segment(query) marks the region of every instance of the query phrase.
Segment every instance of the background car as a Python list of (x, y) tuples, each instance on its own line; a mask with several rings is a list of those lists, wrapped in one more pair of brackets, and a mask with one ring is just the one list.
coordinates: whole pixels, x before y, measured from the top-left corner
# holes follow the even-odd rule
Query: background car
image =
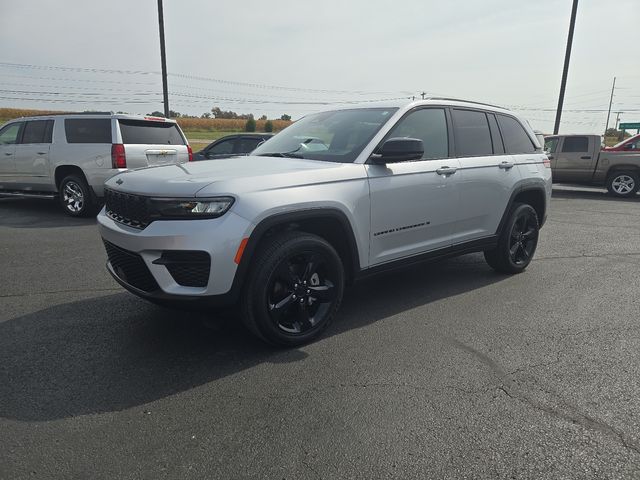
[(225, 136), (215, 141), (202, 150), (194, 154), (194, 161), (220, 158), (224, 158), (233, 155), (244, 155), (250, 153), (259, 145), (273, 136), (273, 133), (244, 133)]
[(640, 134), (636, 135), (626, 139), (611, 147), (605, 147), (604, 150), (611, 151), (640, 151)]

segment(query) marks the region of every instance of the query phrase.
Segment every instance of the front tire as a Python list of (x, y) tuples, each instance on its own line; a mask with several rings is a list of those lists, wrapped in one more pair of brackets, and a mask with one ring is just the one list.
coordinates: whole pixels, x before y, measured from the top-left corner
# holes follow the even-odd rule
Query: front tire
[(68, 175), (60, 182), (59, 191), (60, 201), (65, 213), (73, 217), (87, 217), (95, 214), (97, 205), (93, 197), (93, 194), (84, 178), (78, 175)]
[(257, 254), (255, 266), (251, 272), (241, 300), (241, 312), (243, 321), (249, 330), (260, 338), (274, 345), (292, 347), (305, 344), (317, 338), (330, 324), (341, 303), (344, 287), (344, 269), (341, 259), (331, 244), (319, 236), (300, 232), (289, 232), (270, 237)]
[(512, 274), (520, 273), (526, 269), (533, 257), (537, 246), (539, 234), (539, 224), (536, 212), (529, 204), (516, 203), (512, 207), (505, 225), (500, 234), (497, 247), (484, 252), (485, 259), (490, 266), (498, 272)]
[(612, 174), (607, 181), (607, 189), (610, 194), (617, 197), (626, 198), (634, 196), (640, 187), (640, 183), (638, 173), (631, 171), (620, 171)]

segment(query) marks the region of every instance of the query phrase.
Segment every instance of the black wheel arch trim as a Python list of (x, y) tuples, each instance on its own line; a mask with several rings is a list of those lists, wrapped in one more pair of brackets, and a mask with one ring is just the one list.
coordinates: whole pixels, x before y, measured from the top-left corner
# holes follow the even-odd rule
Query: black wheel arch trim
[(349, 250), (351, 265), (345, 265), (347, 278), (354, 278), (360, 270), (359, 252), (353, 228), (345, 213), (336, 208), (324, 207), (318, 207), (271, 215), (260, 221), (252, 231), (235, 274), (231, 289), (228, 294), (233, 301), (238, 299), (245, 281), (253, 257), (265, 234), (272, 228), (301, 221), (326, 218), (337, 220), (346, 234), (346, 242)]
[(541, 179), (531, 178), (533, 179), (525, 179), (520, 181), (516, 186), (512, 192), (506, 207), (504, 211), (495, 234), (498, 237), (508, 219), (508, 216), (517, 196), (522, 193), (532, 191), (536, 191), (542, 194), (544, 211), (542, 218), (539, 218), (539, 226), (541, 229), (546, 220), (548, 208), (548, 203), (546, 193), (545, 182)]

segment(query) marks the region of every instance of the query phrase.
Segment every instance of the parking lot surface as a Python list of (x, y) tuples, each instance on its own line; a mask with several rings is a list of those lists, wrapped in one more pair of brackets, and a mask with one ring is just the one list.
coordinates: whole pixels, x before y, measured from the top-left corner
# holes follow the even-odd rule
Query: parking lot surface
[(244, 332), (232, 316), (201, 315), (156, 307), (122, 290), (107, 274), (103, 249), (94, 220), (68, 219), (52, 202), (0, 199), (0, 479), (42, 478), (266, 478), (270, 479), (331, 478), (636, 478), (640, 477), (640, 201), (612, 199), (599, 190), (555, 189), (549, 221), (542, 231), (536, 258), (524, 274), (513, 276), (496, 275), (477, 254), (372, 277), (350, 289), (337, 319), (320, 341), (292, 351), (267, 348)]

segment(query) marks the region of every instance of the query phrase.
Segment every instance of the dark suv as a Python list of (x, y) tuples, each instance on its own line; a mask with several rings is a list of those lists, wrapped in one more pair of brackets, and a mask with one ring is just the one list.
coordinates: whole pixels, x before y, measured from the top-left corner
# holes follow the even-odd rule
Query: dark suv
[(273, 136), (273, 133), (244, 133), (240, 134), (229, 135), (221, 138), (215, 141), (202, 150), (194, 154), (194, 160), (203, 160), (221, 158), (226, 158), (233, 155), (245, 155), (253, 151), (259, 145)]

